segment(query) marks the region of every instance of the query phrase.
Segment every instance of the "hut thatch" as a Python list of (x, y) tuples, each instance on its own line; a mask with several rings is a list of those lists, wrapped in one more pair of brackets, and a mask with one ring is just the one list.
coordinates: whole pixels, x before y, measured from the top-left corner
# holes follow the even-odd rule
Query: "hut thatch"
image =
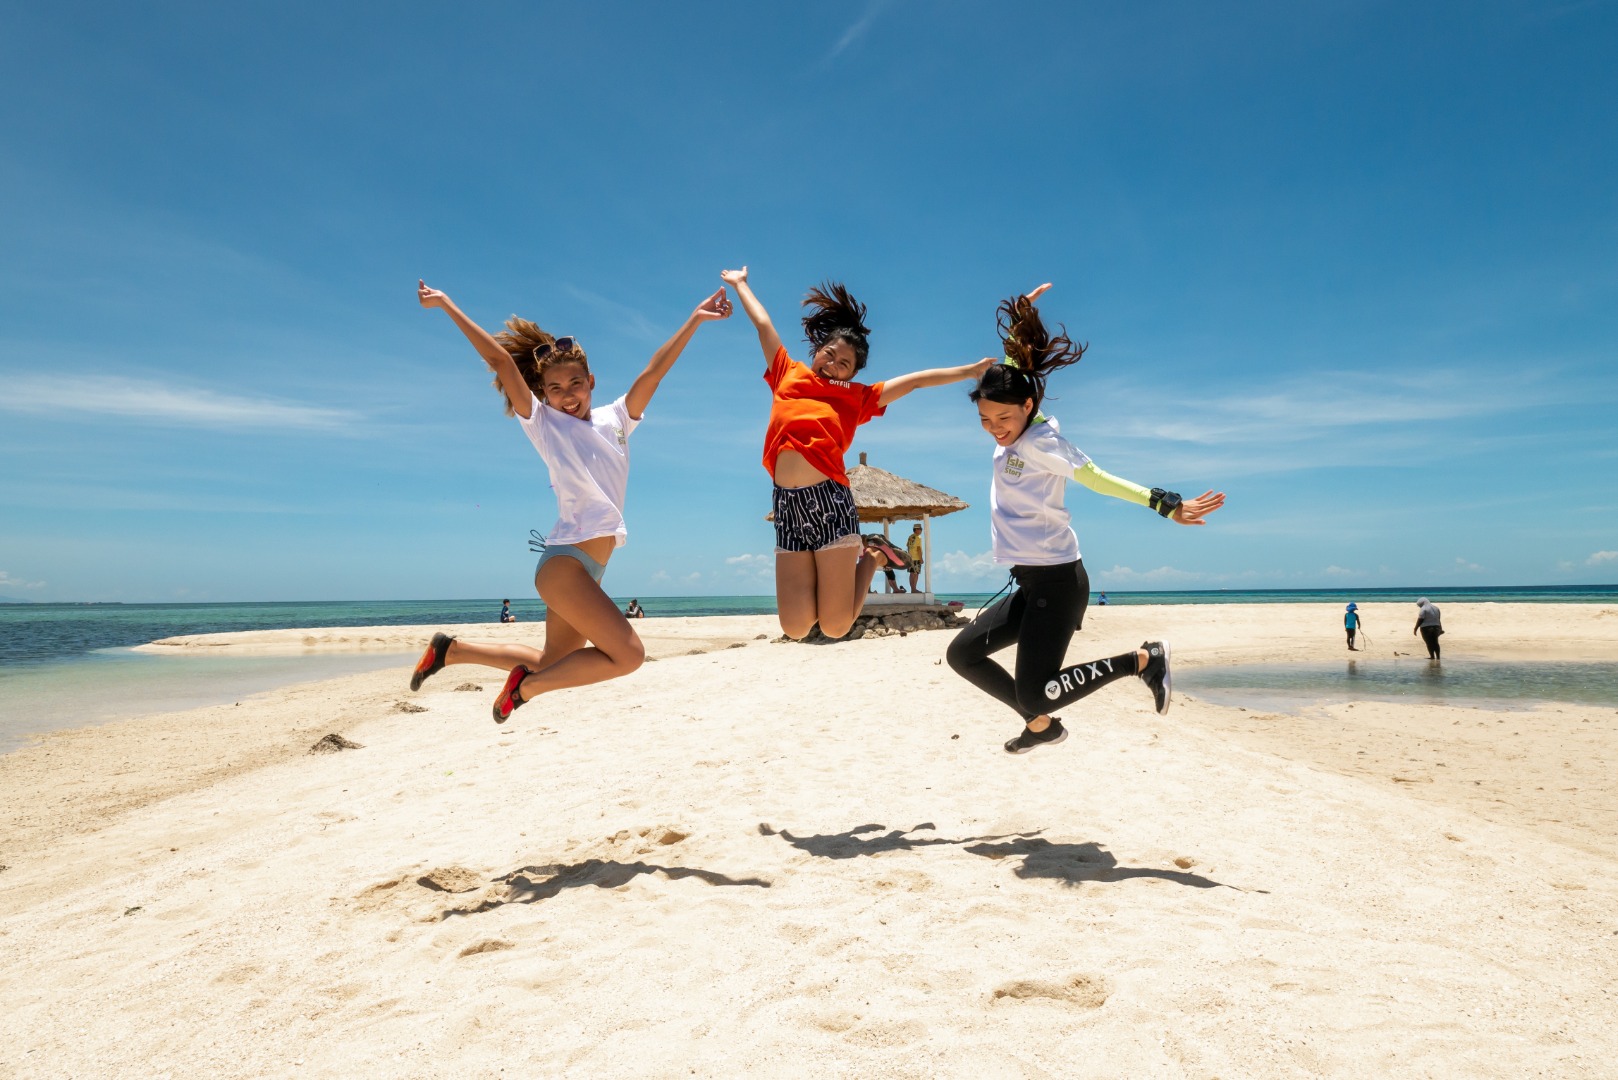
[(969, 504), (953, 496), (865, 463), (865, 455), (861, 453), (861, 463), (848, 471), (849, 484), (862, 522), (877, 522), (919, 519), (942, 516), (969, 508)]

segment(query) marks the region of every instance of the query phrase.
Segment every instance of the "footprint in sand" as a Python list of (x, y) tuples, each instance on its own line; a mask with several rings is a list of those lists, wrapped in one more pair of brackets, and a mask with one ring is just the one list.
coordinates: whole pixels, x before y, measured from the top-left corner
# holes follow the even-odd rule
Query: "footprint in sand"
[(467, 946), (458, 953), (459, 959), (483, 953), (508, 950), (515, 948), (514, 943), (499, 939), (483, 939)]
[(417, 879), (417, 884), (430, 889), (452, 893), (468, 892), (479, 888), (483, 883), (481, 876), (466, 868), (457, 866), (451, 866), (432, 870)]
[(1083, 1008), (1099, 1008), (1110, 997), (1110, 985), (1104, 977), (1080, 974), (1059, 982), (1032, 980), (1017, 980), (994, 989), (991, 1000), (1028, 1001), (1047, 1000), (1069, 1004)]

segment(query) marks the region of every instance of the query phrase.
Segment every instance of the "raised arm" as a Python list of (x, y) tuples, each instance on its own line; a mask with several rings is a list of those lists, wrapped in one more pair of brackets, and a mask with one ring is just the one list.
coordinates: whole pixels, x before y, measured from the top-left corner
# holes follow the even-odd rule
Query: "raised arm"
[(753, 293), (747, 282), (748, 271), (745, 265), (739, 270), (723, 270), (720, 277), (728, 285), (733, 288), (745, 311), (757, 330), (760, 344), (767, 365), (771, 363), (782, 345), (782, 341), (767, 312)]
[(983, 374), (995, 361), (989, 357), (975, 363), (947, 368), (930, 369), (911, 373), (885, 381), (878, 403), (880, 407), (884, 407), (913, 391), (919, 389), (981, 378)]
[(725, 290), (722, 288), (695, 308), (677, 333), (661, 346), (653, 355), (626, 395), (626, 408), (631, 418), (639, 421), (660, 383), (703, 322), (726, 318), (730, 315), (732, 307)]
[(527, 419), (531, 416), (532, 392), (506, 350), (485, 330), (466, 316), (444, 292), (426, 286), (424, 280), (418, 280), (418, 300), (423, 308), (438, 308), (445, 311), (498, 377), (502, 388), (517, 414)]

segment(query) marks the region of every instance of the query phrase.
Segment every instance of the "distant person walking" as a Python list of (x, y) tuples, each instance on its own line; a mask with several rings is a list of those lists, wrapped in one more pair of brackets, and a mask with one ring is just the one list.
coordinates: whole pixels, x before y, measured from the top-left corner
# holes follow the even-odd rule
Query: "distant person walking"
[(1356, 652), (1356, 634), (1361, 628), (1361, 618), (1357, 613), (1357, 604), (1351, 601), (1346, 607), (1344, 622), (1346, 632), (1348, 649)]
[(921, 524), (914, 524), (912, 533), (907, 541), (906, 552), (909, 563), (909, 587), (911, 594), (919, 591), (918, 582), (924, 555)]
[(1440, 610), (1425, 597), (1417, 599), (1418, 615), (1412, 634), (1419, 632), (1428, 650), (1428, 658), (1434, 660), (1440, 659), (1440, 649), (1439, 638), (1444, 632), (1442, 627)]

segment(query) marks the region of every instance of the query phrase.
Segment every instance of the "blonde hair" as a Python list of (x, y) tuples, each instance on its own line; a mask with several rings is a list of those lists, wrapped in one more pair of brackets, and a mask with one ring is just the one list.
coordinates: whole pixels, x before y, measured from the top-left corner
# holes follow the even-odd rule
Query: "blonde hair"
[[(534, 352), (538, 346), (554, 344), (556, 337), (532, 322), (514, 315), (505, 321), (505, 330), (494, 335), (495, 339), (509, 354), (526, 384), (535, 396), (543, 398), (543, 375), (549, 368), (562, 363), (578, 363), (589, 374), (588, 360), (584, 351), (576, 342), (571, 349), (564, 351), (551, 350), (542, 360), (535, 359)], [(492, 384), (506, 401), (505, 412), (507, 416), (515, 416), (515, 409), (497, 375)]]

